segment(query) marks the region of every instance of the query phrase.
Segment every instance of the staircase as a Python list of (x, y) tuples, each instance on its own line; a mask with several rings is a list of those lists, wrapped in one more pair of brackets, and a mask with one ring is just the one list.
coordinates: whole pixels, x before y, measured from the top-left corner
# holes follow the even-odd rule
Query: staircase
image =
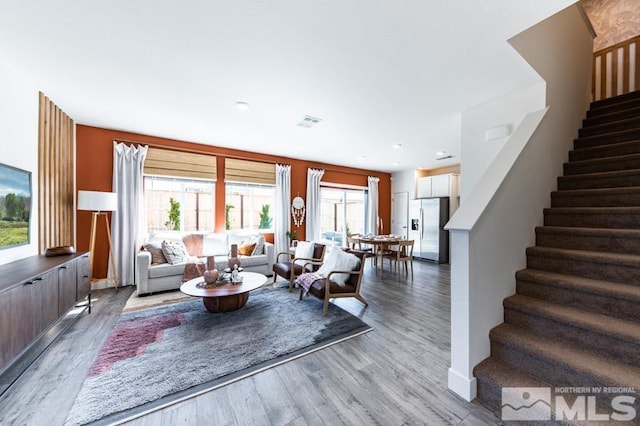
[[(544, 226), (536, 228), (536, 246), (527, 249), (527, 268), (516, 273), (516, 294), (504, 300), (504, 323), (490, 330), (491, 356), (475, 367), (479, 400), (501, 415), (501, 387), (551, 387), (564, 386), (583, 387), (612, 386), (635, 387), (636, 404), (640, 401), (640, 91), (592, 103), (564, 169), (564, 176), (558, 178), (558, 190), (551, 193), (551, 207), (544, 210)], [(610, 400), (616, 394), (597, 396), (597, 403), (611, 413)]]

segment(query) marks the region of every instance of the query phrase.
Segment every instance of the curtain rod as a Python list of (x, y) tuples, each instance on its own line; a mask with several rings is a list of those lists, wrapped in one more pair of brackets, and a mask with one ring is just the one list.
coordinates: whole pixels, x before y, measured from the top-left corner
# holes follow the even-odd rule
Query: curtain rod
[[(155, 143), (138, 141), (116, 138), (114, 138), (114, 141), (132, 144), (140, 144), (147, 145), (151, 147), (171, 150), (191, 153), (213, 155), (228, 158), (238, 159), (250, 161), (255, 161), (273, 164), (287, 164), (289, 163), (271, 160), (256, 160), (255, 158), (243, 156), (230, 155), (212, 151), (201, 150), (189, 148), (176, 147)], [(326, 171), (338, 172), (360, 176), (369, 176), (374, 174), (363, 171), (361, 172), (342, 170), (330, 167), (322, 167), (314, 165), (309, 165), (308, 168), (320, 168)], [(324, 164), (322, 163), (312, 163), (315, 164)], [(188, 143), (194, 144), (191, 142), (183, 142)], [(289, 161), (294, 160), (287, 158)], [(306, 161), (304, 160), (295, 160), (298, 161)]]

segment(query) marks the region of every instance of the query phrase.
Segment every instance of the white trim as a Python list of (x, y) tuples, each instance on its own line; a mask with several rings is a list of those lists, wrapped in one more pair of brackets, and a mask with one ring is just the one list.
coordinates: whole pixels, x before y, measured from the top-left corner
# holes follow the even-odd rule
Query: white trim
[(328, 182), (321, 181), (320, 184), (321, 187), (328, 187), (342, 189), (348, 189), (367, 190), (369, 186), (361, 186), (355, 185), (343, 184)]
[(471, 401), (476, 398), (477, 394), (477, 381), (475, 377), (469, 379), (463, 376), (451, 368), (449, 368), (448, 373), (448, 388), (455, 393), (467, 401)]

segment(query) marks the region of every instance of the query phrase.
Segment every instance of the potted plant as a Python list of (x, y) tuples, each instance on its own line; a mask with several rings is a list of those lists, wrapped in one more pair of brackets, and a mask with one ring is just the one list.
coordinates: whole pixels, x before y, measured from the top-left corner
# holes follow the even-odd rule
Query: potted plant
[(297, 245), (297, 231), (293, 230), (291, 231), (287, 231), (286, 234), (290, 241), (290, 245), (294, 247)]

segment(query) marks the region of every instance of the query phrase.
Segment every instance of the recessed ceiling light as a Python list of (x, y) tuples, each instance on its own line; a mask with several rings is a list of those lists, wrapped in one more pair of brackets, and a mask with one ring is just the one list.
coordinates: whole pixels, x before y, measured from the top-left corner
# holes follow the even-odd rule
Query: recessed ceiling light
[(446, 151), (442, 150), (439, 151), (434, 154), (437, 156), (441, 156), (445, 155)]
[(397, 161), (392, 164), (395, 166), (401, 165), (400, 164), (400, 162)]
[(393, 144), (392, 147), (392, 148), (397, 149), (402, 147), (402, 144), (396, 143), (397, 144)]
[(247, 110), (249, 109), (249, 105), (247, 102), (239, 101), (235, 103), (236, 107), (241, 110)]

